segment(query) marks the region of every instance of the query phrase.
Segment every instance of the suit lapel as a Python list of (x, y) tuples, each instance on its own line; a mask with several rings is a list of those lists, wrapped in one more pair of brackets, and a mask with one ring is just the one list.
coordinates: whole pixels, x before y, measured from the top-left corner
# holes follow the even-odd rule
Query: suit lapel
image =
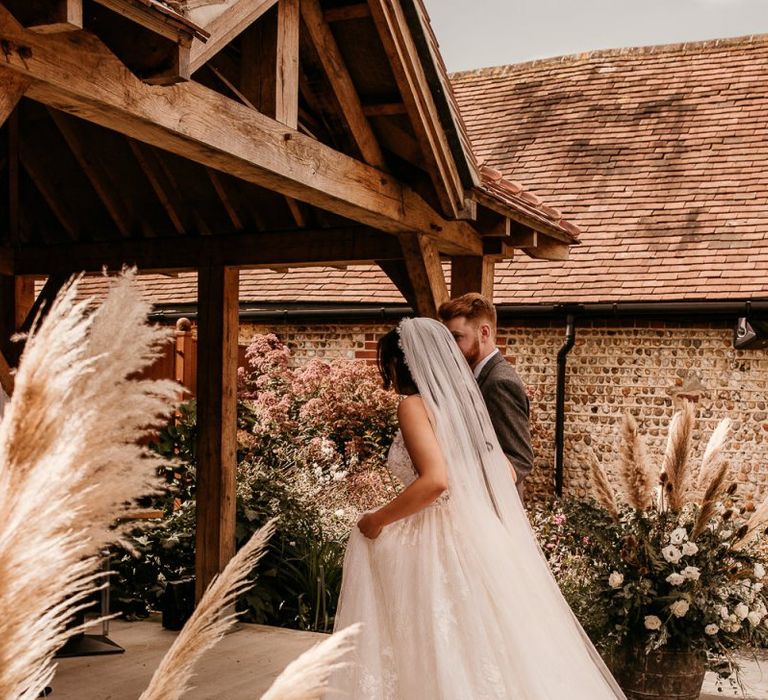
[(501, 362), (506, 362), (500, 351), (494, 354), (493, 358), (488, 361), (481, 371), (477, 379), (478, 385), (482, 387), (493, 368)]

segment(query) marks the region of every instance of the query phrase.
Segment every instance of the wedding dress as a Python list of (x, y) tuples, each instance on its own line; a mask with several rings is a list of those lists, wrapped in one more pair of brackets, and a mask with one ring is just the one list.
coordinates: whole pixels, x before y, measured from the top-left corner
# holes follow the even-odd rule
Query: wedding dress
[[(564, 600), (536, 542), (474, 377), (447, 330), (435, 320), (407, 319), (400, 324), (400, 339), (409, 369), (434, 421), (437, 435), (448, 469), (448, 490), (422, 511), (386, 526), (376, 540), (368, 540), (354, 527), (345, 554), (343, 580), (335, 626), (337, 630), (360, 621), (364, 626), (349, 663), (332, 674), (328, 698), (348, 697), (358, 700), (603, 700), (625, 697)], [(388, 469), (405, 487), (418, 477), (398, 430), (389, 453)]]

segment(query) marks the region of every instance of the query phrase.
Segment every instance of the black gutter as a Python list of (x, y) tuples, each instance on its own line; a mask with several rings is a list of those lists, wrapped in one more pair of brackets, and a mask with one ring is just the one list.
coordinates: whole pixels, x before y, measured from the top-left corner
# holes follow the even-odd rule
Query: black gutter
[[(582, 318), (600, 318), (655, 317), (660, 318), (702, 316), (721, 318), (758, 315), (768, 315), (768, 300), (734, 302), (707, 301), (673, 302), (602, 302), (577, 304), (497, 305), (498, 316), (502, 319), (531, 318), (552, 319), (564, 318), (569, 314)], [(240, 319), (267, 322), (296, 321), (312, 321), (357, 320), (361, 321), (394, 320), (414, 314), (412, 308), (404, 304), (316, 305), (303, 303), (257, 306), (252, 303), (241, 304)], [(157, 309), (149, 316), (156, 321), (174, 321), (182, 318), (197, 319), (196, 304), (182, 304)]]
[(555, 457), (554, 472), (555, 492), (557, 497), (561, 497), (563, 492), (564, 470), (564, 437), (565, 415), (566, 369), (567, 356), (575, 342), (575, 322), (573, 314), (569, 314), (566, 319), (565, 339), (557, 355), (556, 405), (555, 442)]

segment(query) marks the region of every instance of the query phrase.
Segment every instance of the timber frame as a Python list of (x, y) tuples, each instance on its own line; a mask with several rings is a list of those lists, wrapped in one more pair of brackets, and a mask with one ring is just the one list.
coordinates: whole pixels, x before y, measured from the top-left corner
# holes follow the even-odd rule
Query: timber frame
[[(136, 265), (143, 271), (198, 271), (200, 363), (207, 370), (197, 377), (200, 433), (198, 475), (198, 593), (234, 553), (235, 404), (238, 289), (238, 269), (379, 263), (419, 314), (433, 316), (447, 296), (474, 290), (492, 295), (493, 263), (520, 250), (536, 258), (563, 259), (579, 233), (558, 213), (497, 171), (476, 164), (421, 0), (227, 0), (186, 10), (184, 0), (0, 0), (0, 211), (7, 212), (0, 219), (0, 385), (10, 393), (19, 349), (8, 341), (17, 330), (27, 330), (71, 274)], [(37, 299), (33, 292), (34, 279), (48, 279)], [(451, 266), (452, 284), (447, 286), (443, 266)]]

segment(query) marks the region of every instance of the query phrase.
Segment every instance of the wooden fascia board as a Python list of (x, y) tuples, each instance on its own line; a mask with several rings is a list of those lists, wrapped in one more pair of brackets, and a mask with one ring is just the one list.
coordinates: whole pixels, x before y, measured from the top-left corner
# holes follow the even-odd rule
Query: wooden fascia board
[(105, 266), (109, 269), (118, 270), (124, 265), (135, 265), (141, 270), (194, 270), (202, 264), (207, 264), (253, 268), (318, 266), (356, 264), (371, 264), (379, 260), (394, 260), (403, 256), (397, 237), (361, 227), (347, 227), (309, 231), (264, 232), (245, 232), (237, 234), (126, 240), (122, 239), (106, 242), (70, 244), (58, 246), (23, 246), (11, 253), (11, 267), (19, 274), (47, 275), (100, 270)]
[(479, 204), (491, 210), (538, 232), (545, 234), (551, 238), (562, 242), (568, 245), (578, 245), (579, 241), (557, 226), (538, 215), (524, 211), (520, 208), (505, 204), (481, 190), (473, 190), (472, 196)]
[(330, 148), (194, 81), (166, 87), (148, 86), (132, 75), (96, 37), (85, 33), (43, 36), (23, 30), (0, 4), (0, 37), (10, 48), (7, 62), (0, 64), (0, 73), (10, 71), (33, 80), (27, 92), (30, 98), (257, 185), (294, 198), (388, 233), (421, 232), (431, 236), (442, 253), (479, 255), (482, 246), (476, 231), (466, 221), (449, 221), (432, 209), (416, 192), (389, 175)]
[(182, 37), (186, 37), (185, 41), (189, 42), (195, 37), (204, 40), (209, 36), (207, 32), (174, 11), (158, 2), (146, 2), (142, 0), (93, 0), (99, 4), (145, 27), (155, 33), (177, 42)]
[[(194, 39), (191, 46), (190, 67), (191, 74), (197, 70), (273, 6), (277, 3), (277, 0), (231, 0), (223, 11), (212, 19), (205, 26), (205, 30), (209, 35), (207, 40)], [(198, 12), (209, 8), (198, 8)]]
[(412, 125), (420, 141), (432, 181), (445, 212), (451, 216), (458, 216), (464, 207), (465, 191), (436, 106), (419, 53), (401, 6), (398, 0), (368, 0), (371, 15), (387, 55)]

